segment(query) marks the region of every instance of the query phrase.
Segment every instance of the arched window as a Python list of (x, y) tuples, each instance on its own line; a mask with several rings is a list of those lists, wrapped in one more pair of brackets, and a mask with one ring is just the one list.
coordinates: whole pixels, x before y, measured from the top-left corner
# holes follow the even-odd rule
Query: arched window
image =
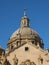
[(14, 47), (15, 46), (11, 45), (11, 49), (14, 49)]
[(33, 44), (36, 42), (33, 40), (32, 43)]
[(21, 42), (19, 41), (17, 41), (16, 44), (17, 47), (21, 45)]

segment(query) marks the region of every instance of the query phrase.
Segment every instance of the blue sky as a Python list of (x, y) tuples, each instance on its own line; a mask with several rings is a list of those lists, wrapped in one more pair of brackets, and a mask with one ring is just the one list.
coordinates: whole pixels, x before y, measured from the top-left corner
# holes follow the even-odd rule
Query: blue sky
[(44, 44), (45, 44), (45, 48), (49, 48), (49, 0), (0, 0), (0, 46), (1, 46), (5, 49), (6, 49), (8, 41), (13, 32), (19, 28), (20, 26), (20, 20), (22, 16), (23, 18), (24, 12), (24, 8), (28, 9), (27, 10), (27, 16), (29, 17), (30, 21), (30, 27), (38, 32), (38, 33), (43, 40)]

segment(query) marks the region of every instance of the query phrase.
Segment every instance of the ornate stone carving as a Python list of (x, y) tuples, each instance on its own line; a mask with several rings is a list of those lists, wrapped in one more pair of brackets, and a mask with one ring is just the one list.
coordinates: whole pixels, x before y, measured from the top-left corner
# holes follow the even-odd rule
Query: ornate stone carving
[(17, 65), (18, 64), (18, 60), (16, 56), (16, 54), (13, 60), (14, 61), (14, 65)]
[(23, 62), (19, 65), (37, 65), (35, 63), (30, 61), (31, 60), (27, 60)]
[(43, 59), (40, 54), (38, 59), (39, 65), (43, 64)]
[(0, 63), (0, 65), (11, 65), (7, 59), (5, 54), (4, 56), (4, 53), (2, 53), (2, 56), (0, 60), (1, 60)]
[(33, 62), (31, 62), (31, 65), (37, 65)]

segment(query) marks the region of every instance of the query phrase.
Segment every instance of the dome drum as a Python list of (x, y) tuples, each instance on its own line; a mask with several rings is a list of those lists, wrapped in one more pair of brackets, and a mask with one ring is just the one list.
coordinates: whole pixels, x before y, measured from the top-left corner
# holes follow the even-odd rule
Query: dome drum
[(33, 37), (28, 36), (30, 37), (26, 36), (27, 37), (22, 36), (24, 37), (20, 37), (16, 39), (15, 37), (15, 40), (12, 41), (8, 43), (8, 47), (11, 51), (12, 50), (21, 46), (26, 43), (26, 39), (27, 40), (30, 42), (33, 42), (31, 43), (37, 46), (39, 44), (40, 47), (43, 48), (43, 44), (42, 46), (43, 42), (42, 44), (41, 41), (39, 37), (37, 38), (36, 36), (36, 38), (32, 36)]

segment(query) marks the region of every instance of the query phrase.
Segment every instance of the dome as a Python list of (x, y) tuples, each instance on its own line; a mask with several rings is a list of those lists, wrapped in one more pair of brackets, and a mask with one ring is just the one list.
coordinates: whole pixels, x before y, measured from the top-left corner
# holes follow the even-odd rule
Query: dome
[(30, 22), (29, 24), (30, 21), (26, 14), (26, 9), (24, 12), (24, 15), (21, 19), (21, 27), (17, 30), (11, 35), (10, 39), (16, 38), (21, 36), (22, 39), (26, 36), (28, 40), (28, 36), (30, 40), (32, 38), (35, 37), (39, 39), (40, 39), (40, 38), (37, 32), (30, 28)]
[(37, 45), (38, 43), (40, 47), (43, 48), (43, 43), (40, 37), (37, 32), (30, 28), (30, 22), (29, 24), (30, 21), (28, 17), (26, 15), (26, 11), (24, 11), (24, 15), (21, 19), (20, 21), (21, 23), (20, 28), (13, 33), (10, 38), (8, 42), (8, 46), (7, 50), (10, 49), (12, 49), (14, 47), (15, 49), (16, 44), (18, 48), (20, 44), (20, 46), (25, 43), (26, 43), (26, 39), (27, 40), (33, 44)]
[(37, 36), (39, 39), (39, 36), (37, 32), (33, 30), (29, 27), (23, 27), (25, 28), (20, 28), (14, 32), (10, 38), (11, 39), (16, 37), (20, 35), (23, 36), (32, 36), (30, 35), (34, 36)]

